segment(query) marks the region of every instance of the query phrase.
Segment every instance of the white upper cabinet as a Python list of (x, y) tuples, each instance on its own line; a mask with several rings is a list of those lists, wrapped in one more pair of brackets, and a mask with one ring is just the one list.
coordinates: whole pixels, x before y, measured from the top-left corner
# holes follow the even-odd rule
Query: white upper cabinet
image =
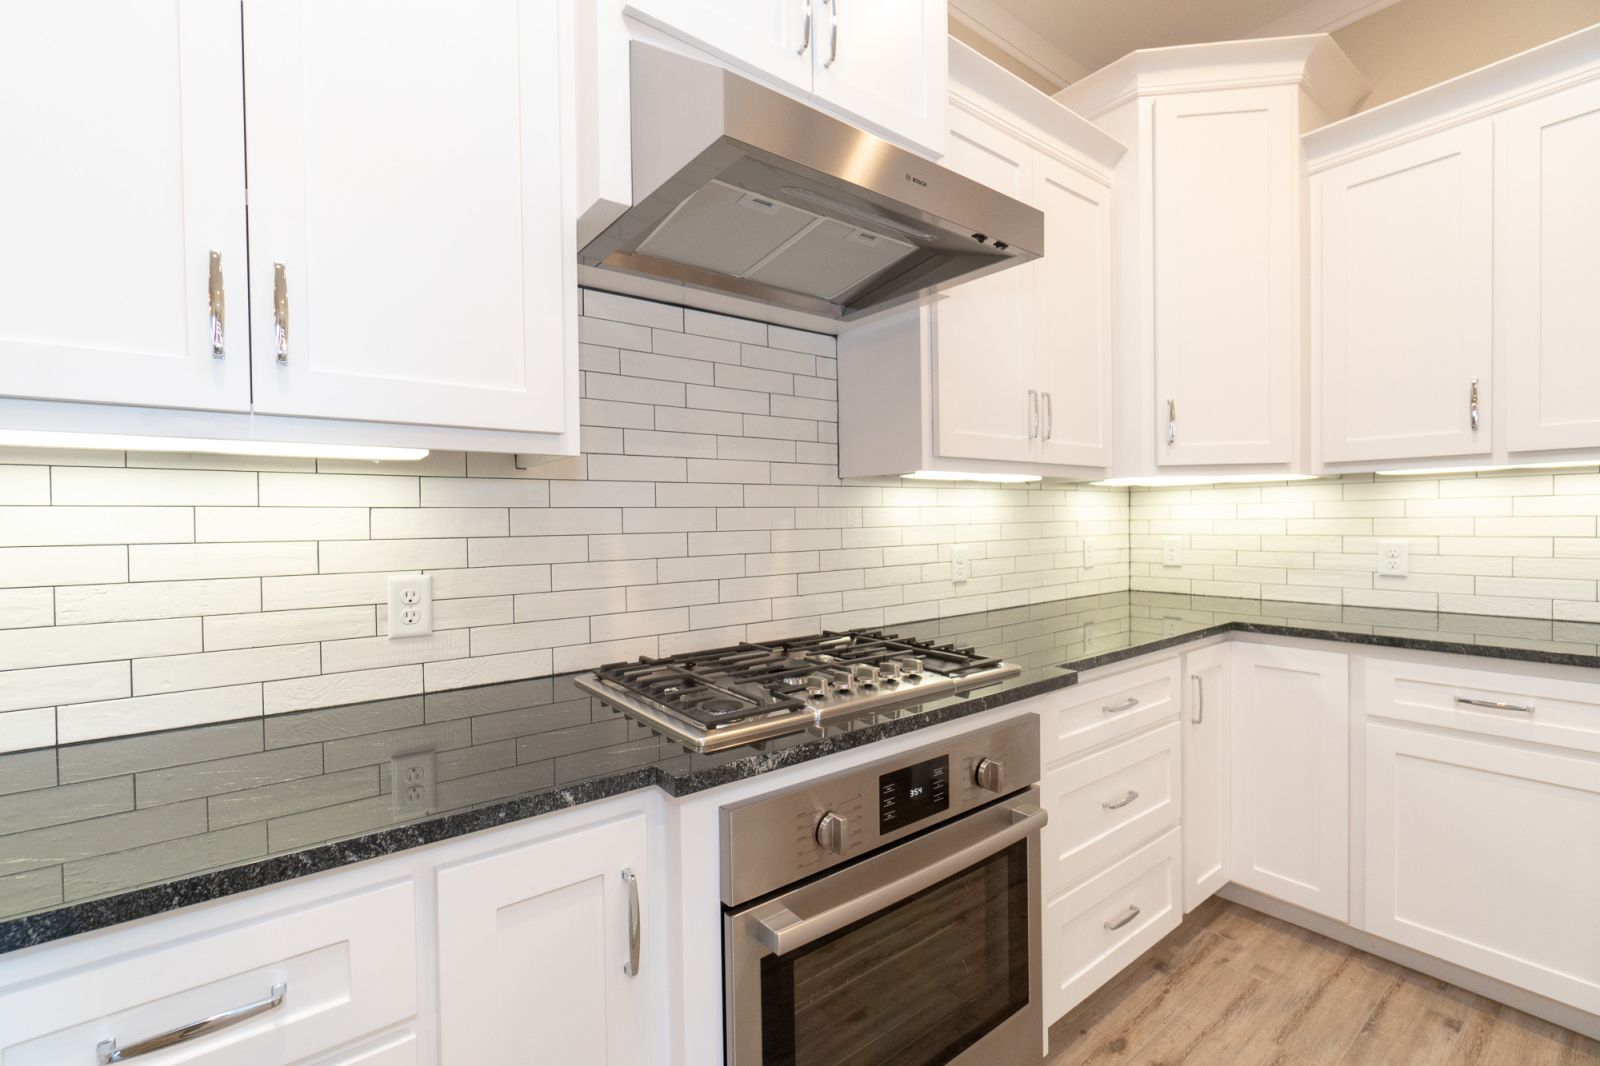
[[(164, 4), (0, 0), (0, 241), (0, 395), (242, 411), (250, 406), (244, 199), (244, 118), (240, 102), (239, 6), (193, 0)], [(209, 291), (213, 255), (220, 283), (221, 350), (213, 352)]]
[(398, 8), (384, 0), (247, 3), (245, 57), (248, 111), (255, 408), (264, 413), (435, 424), (557, 434), (568, 427), (563, 371), (574, 344), (575, 258), (570, 160), (571, 5), (527, 0), (443, 0)]
[(1163, 96), (1154, 100), (1153, 195), (1155, 369), (1159, 465), (1289, 464), (1294, 458), (1296, 359), (1298, 348), (1299, 205), (1296, 94), (1292, 87), (1265, 87)]
[(1312, 278), (1314, 387), (1320, 399), (1320, 456), (1327, 462), (1486, 454), (1491, 450), (1493, 231), (1493, 128), (1483, 120), (1412, 141), (1315, 175), (1312, 188), (1315, 219)]
[(1044, 256), (963, 283), (922, 307), (858, 326), (840, 336), (841, 475), (851, 477), (933, 470), (1102, 478), (1111, 462), (1112, 350), (1112, 174), (1125, 146), (958, 42), (948, 44), (951, 83), (945, 166), (1038, 209), (1044, 214)]
[[(1034, 380), (1035, 344), (1034, 277), (1028, 266), (1016, 266), (964, 283), (933, 304), (933, 340), (937, 382), (937, 447), (941, 456), (1023, 462), (1031, 459), (1039, 429), (1038, 391)], [(1033, 198), (1034, 152), (1027, 144), (966, 111), (952, 107), (946, 164), (965, 176), (1025, 202)]]
[(1313, 197), (1311, 224), (1314, 439), (1317, 473), (1406, 466), (1474, 465), (1581, 458), (1600, 445), (1600, 410), (1590, 401), (1600, 383), (1595, 341), (1600, 331), (1600, 213), (1600, 25), (1311, 132), (1302, 138)]
[(1506, 400), (1509, 407), (1507, 448), (1512, 451), (1600, 447), (1600, 316), (1600, 158), (1600, 82), (1592, 81), (1507, 111), (1495, 120), (1504, 197), (1496, 222), (1502, 243), (1503, 283), (1498, 292), (1499, 343), (1504, 354)]
[(1111, 461), (1111, 385), (1113, 356), (1111, 330), (1111, 188), (1106, 182), (1054, 156), (1041, 153), (1035, 157), (1033, 203), (1045, 213), (1046, 257), (1025, 268), (1033, 273), (1034, 376), (1042, 407), (1038, 458), (1047, 466), (1107, 469)]
[(764, 78), (809, 96), (858, 124), (936, 156), (944, 150), (945, 132), (947, 0), (626, 0), (622, 12)]
[(947, 3), (943, 0), (801, 0), (825, 14), (817, 26), (813, 54), (815, 95), (878, 130), (938, 154), (945, 146), (947, 62)]
[(1308, 464), (1304, 446), (1303, 248), (1305, 211), (1299, 135), (1307, 128), (1351, 111), (1368, 86), (1329, 36), (1300, 36), (1136, 51), (1069, 86), (1055, 97), (1130, 147), (1117, 169), (1113, 225), (1116, 301), (1111, 333), (1116, 359), (1114, 475), (1293, 473)]
[(819, 24), (826, 19), (824, 0), (627, 0), (624, 12), (650, 25), (691, 42), (713, 54), (805, 93), (812, 89), (813, 54), (821, 42)]

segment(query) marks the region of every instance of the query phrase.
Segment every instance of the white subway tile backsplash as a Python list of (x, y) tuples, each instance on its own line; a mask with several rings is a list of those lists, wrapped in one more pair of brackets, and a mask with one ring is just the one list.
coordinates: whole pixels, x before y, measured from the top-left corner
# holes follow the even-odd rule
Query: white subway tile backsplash
[(0, 546), (31, 546), (162, 543), (191, 541), (193, 537), (193, 509), (180, 507), (0, 506)]
[(305, 709), (385, 699), (423, 692), (422, 665), (406, 665), (386, 668), (314, 676), (266, 683), (262, 686), (264, 714), (270, 715)]
[(117, 700), (61, 706), (57, 708), (57, 729), (60, 743), (69, 743), (100, 739), (136, 732), (169, 729), (256, 717), (262, 715), (262, 685), (242, 684), (227, 687), (168, 693)]
[(45, 505), (51, 503), (51, 468), (44, 466), (20, 466), (0, 465), (0, 505)]
[[(0, 675), (0, 694), (4, 693), (10, 672), (39, 667), (130, 659), (142, 656), (201, 651), (201, 624), (198, 618), (163, 620), (120, 622), (14, 630), (0, 630), (0, 660), (8, 669)], [(49, 701), (39, 700), (34, 705)]]
[(506, 537), (509, 533), (508, 510), (503, 507), (426, 507), (405, 509), (375, 508), (371, 510), (371, 536), (375, 539), (403, 539), (481, 537)]
[(358, 507), (196, 507), (194, 521), (194, 541), (199, 542), (245, 542), (365, 539), (371, 535), (368, 509)]
[[(275, 542), (271, 543), (229, 543), (162, 545), (131, 545), (128, 549), (129, 579), (136, 582), (237, 577), (261, 577), (316, 573), (318, 569), (318, 547), (317, 543)], [(370, 542), (328, 542), (365, 545)]]
[(223, 471), (69, 467), (53, 468), (51, 479), (51, 502), (57, 505), (128, 505), (161, 506), (167, 505), (254, 506), (257, 502), (257, 473), (253, 471), (227, 472)]
[(0, 713), (0, 754), (52, 746), (56, 743), (55, 707), (45, 707)]
[(337, 640), (375, 635), (375, 609), (371, 606), (353, 606), (280, 611), (208, 617), (203, 620), (204, 646), (211, 652), (229, 649), (288, 645), (298, 641)]
[(229, 615), (260, 611), (260, 585), (255, 578), (152, 582), (69, 586), (55, 592), (54, 624), (61, 625), (212, 615)]
[(415, 507), (420, 503), (419, 478), (414, 476), (355, 474), (260, 473), (260, 504), (265, 507), (286, 506), (322, 507), (372, 506)]
[(136, 696), (304, 676), (318, 673), (325, 665), (317, 643), (298, 643), (237, 650), (209, 651), (195, 654), (136, 659), (132, 662), (132, 693)]

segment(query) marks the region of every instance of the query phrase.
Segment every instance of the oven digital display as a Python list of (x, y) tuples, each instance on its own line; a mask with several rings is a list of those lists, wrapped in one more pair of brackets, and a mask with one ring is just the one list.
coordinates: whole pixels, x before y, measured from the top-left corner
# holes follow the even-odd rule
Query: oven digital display
[(948, 782), (949, 758), (945, 755), (881, 775), (879, 781), (879, 833), (883, 835), (904, 828), (932, 815), (949, 810)]

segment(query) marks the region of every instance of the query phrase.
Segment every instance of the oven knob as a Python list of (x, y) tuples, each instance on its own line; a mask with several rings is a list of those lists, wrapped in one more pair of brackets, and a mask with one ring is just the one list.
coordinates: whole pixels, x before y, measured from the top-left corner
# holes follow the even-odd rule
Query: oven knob
[(874, 686), (879, 677), (879, 672), (876, 666), (868, 664), (858, 664), (852, 667), (853, 681), (853, 686), (858, 687)]
[(877, 666), (881, 680), (893, 682), (897, 681), (901, 672), (900, 664), (895, 660), (890, 659), (883, 662)]
[(975, 767), (974, 778), (976, 786), (982, 789), (997, 793), (1001, 792), (1003, 788), (1003, 764), (996, 760), (988, 758), (981, 758)]
[(805, 680), (808, 695), (817, 698), (826, 697), (830, 691), (830, 679), (826, 674), (816, 673), (808, 676)]
[(923, 661), (919, 658), (911, 657), (900, 659), (900, 665), (906, 675), (911, 676), (917, 676), (922, 674), (924, 669)]
[(823, 814), (816, 827), (815, 836), (818, 845), (825, 850), (837, 855), (843, 855), (846, 845), (847, 818), (832, 812), (828, 812)]

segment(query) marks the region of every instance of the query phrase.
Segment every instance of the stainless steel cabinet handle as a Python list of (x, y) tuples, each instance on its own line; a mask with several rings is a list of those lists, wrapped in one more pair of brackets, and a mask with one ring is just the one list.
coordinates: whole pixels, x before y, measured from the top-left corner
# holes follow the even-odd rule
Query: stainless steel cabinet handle
[(273, 313), (274, 337), (274, 351), (278, 365), (287, 365), (288, 341), (288, 297), (284, 264), (274, 262)]
[(170, 1030), (120, 1049), (115, 1038), (97, 1044), (97, 1062), (103, 1065), (122, 1062), (236, 1025), (281, 1006), (286, 999), (287, 983), (279, 983), (272, 986), (267, 997)]
[(804, 14), (802, 43), (797, 50), (797, 55), (804, 55), (811, 43), (813, 19), (813, 5), (812, 0), (804, 0), (803, 8)]
[(1140, 908), (1135, 905), (1130, 905), (1127, 912), (1124, 915), (1117, 919), (1103, 923), (1104, 927), (1107, 931), (1115, 931), (1125, 926), (1135, 919), (1140, 913)]
[(1195, 688), (1197, 697), (1196, 710), (1191, 720), (1193, 724), (1202, 724), (1204, 714), (1204, 693), (1203, 676), (1199, 674), (1192, 674), (1192, 679), (1195, 683)]
[(209, 256), (208, 298), (209, 310), (209, 324), (211, 351), (214, 359), (225, 359), (224, 331), (225, 327), (225, 297), (223, 273), (220, 253), (212, 249)]
[(623, 868), (621, 875), (629, 893), (629, 960), (623, 965), (624, 973), (630, 977), (639, 975), (641, 940), (641, 913), (638, 880), (631, 868)]
[(1472, 431), (1478, 431), (1480, 422), (1479, 407), (1479, 378), (1471, 380), (1469, 415), (1470, 427)]
[(1169, 399), (1167, 403), (1168, 411), (1167, 441), (1168, 445), (1173, 445), (1176, 441), (1176, 409), (1175, 400)]
[(1107, 801), (1102, 803), (1103, 808), (1107, 810), (1116, 810), (1126, 806), (1139, 798), (1138, 791), (1128, 790), (1124, 796), (1114, 801)]
[(1136, 697), (1129, 697), (1123, 703), (1115, 705), (1107, 705), (1102, 707), (1103, 713), (1110, 714), (1120, 713), (1131, 709), (1139, 704), (1140, 700)]
[(1521, 705), (1495, 701), (1478, 699), (1458, 696), (1454, 699), (1457, 704), (1481, 708), (1527, 714), (1532, 714), (1536, 711), (1534, 705)]
[(1029, 440), (1035, 439), (1039, 434), (1039, 400), (1037, 390), (1029, 389), (1027, 393), (1029, 408)]
[(1053, 436), (1053, 403), (1051, 394), (1047, 391), (1042, 393), (1044, 414), (1044, 420), (1043, 439), (1048, 440)]
[(825, 69), (831, 67), (838, 58), (839, 44), (840, 0), (828, 0), (831, 7), (830, 55), (824, 64)]

